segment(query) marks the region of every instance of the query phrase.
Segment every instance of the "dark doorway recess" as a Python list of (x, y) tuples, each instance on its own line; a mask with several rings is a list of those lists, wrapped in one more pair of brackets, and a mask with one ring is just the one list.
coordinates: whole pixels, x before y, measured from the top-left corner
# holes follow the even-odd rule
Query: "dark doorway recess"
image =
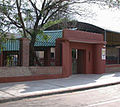
[(86, 62), (85, 59), (85, 50), (79, 49), (72, 49), (72, 74), (80, 74), (85, 73)]

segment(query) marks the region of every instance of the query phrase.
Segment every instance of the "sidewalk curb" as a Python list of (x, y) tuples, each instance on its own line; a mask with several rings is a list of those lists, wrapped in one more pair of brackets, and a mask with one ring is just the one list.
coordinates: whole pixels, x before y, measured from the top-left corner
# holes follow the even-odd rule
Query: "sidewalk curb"
[(36, 94), (33, 94), (21, 96), (12, 97), (5, 99), (0, 99), (0, 103), (4, 103), (14, 101), (25, 99), (30, 98), (40, 97), (43, 96), (47, 96), (56, 94), (69, 93), (77, 91), (82, 91), (91, 89), (103, 87), (115, 85), (120, 84), (120, 80), (119, 82), (108, 83), (99, 85), (91, 86), (84, 87), (80, 88), (82, 87), (73, 88), (75, 87), (71, 88), (66, 88), (55, 90), (51, 90), (47, 92), (40, 93), (40, 92)]

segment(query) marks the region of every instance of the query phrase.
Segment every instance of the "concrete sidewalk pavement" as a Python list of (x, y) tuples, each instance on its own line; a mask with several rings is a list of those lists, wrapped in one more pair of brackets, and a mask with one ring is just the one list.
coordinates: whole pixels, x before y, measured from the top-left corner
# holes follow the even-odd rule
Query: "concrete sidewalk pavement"
[(82, 74), (72, 75), (72, 76), (68, 78), (54, 79), (41, 80), (35, 81), (22, 82), (4, 83), (0, 83), (0, 103), (11, 101), (18, 100), (25, 98), (35, 97), (40, 96), (54, 94), (59, 93), (70, 92), (78, 90), (83, 90), (93, 88), (109, 85), (117, 84), (120, 83), (120, 72), (112, 72), (114, 73), (97, 74)]

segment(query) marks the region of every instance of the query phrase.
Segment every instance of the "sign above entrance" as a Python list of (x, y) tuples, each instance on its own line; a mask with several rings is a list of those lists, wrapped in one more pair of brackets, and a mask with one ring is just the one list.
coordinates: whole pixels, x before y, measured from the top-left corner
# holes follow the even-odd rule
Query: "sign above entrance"
[(102, 48), (102, 60), (106, 60), (106, 49)]

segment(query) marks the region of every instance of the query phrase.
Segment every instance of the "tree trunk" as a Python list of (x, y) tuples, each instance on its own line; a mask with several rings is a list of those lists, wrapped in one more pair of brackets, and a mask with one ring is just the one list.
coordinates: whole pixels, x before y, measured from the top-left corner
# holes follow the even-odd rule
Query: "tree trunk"
[(34, 66), (35, 64), (35, 60), (39, 66), (41, 65), (40, 61), (37, 56), (34, 48), (35, 40), (35, 35), (34, 38), (33, 37), (30, 43), (30, 47), (29, 58), (29, 62), (30, 66)]
[(29, 57), (29, 62), (30, 66), (34, 66), (34, 52), (35, 54), (34, 49), (34, 44), (31, 40), (30, 44), (30, 48)]

